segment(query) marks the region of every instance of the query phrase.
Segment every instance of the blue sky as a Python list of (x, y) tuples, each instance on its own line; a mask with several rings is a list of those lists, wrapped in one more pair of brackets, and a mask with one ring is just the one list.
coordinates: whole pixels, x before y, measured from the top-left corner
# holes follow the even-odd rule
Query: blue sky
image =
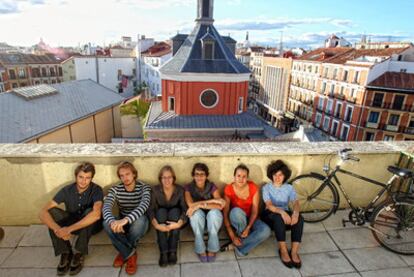
[[(358, 41), (363, 33), (371, 36), (373, 40), (414, 41), (414, 25), (411, 17), (414, 10), (414, 0), (397, 0), (391, 1), (375, 0), (329, 0), (215, 0), (215, 25), (223, 35), (231, 34), (237, 41), (243, 41), (247, 30), (250, 32), (250, 41), (264, 45), (278, 45), (282, 30), (285, 45), (292, 47), (319, 47), (328, 35), (334, 33), (347, 39), (352, 42)], [(33, 45), (43, 38), (45, 42), (52, 45), (75, 46), (89, 42), (101, 45), (114, 42), (124, 35), (135, 37), (139, 34), (144, 34), (157, 40), (167, 39), (178, 31), (187, 32), (191, 31), (196, 13), (196, 0), (37, 0), (0, 0), (0, 40), (13, 45)]]

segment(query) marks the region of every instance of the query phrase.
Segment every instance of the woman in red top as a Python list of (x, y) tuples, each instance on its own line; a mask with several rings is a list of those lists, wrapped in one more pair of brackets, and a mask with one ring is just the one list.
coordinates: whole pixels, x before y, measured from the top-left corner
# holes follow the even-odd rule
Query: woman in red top
[(259, 195), (257, 185), (253, 182), (248, 180), (249, 171), (248, 167), (243, 164), (239, 164), (234, 171), (234, 179), (233, 183), (229, 184), (225, 187), (224, 193), (226, 204), (224, 211), (224, 222), (229, 236), (238, 256), (246, 256), (249, 252), (252, 249), (268, 238), (270, 236), (271, 232), (270, 228), (258, 218), (259, 206)]

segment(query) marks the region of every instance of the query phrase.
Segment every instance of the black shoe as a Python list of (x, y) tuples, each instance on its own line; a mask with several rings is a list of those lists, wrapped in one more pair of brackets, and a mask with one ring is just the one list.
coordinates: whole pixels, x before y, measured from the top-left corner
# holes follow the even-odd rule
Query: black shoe
[(166, 267), (168, 265), (168, 261), (169, 262), (167, 253), (161, 253), (160, 255), (159, 262), (159, 266), (162, 267)]
[(293, 265), (292, 261), (287, 261), (289, 262), (283, 261), (280, 249), (279, 250), (279, 256), (281, 261), (286, 267), (291, 268), (293, 267)]
[(168, 264), (171, 265), (175, 265), (177, 262), (177, 257), (176, 252), (169, 252), (168, 257)]
[(84, 255), (80, 253), (78, 253), (74, 254), (74, 255), (70, 265), (70, 270), (69, 275), (76, 275), (82, 270), (84, 263)]
[(57, 268), (57, 274), (58, 276), (62, 276), (66, 274), (68, 271), (69, 270), (72, 258), (72, 253), (63, 253), (61, 255), (59, 264)]
[(291, 257), (291, 262), (293, 266), (294, 267), (298, 269), (300, 269), (302, 265), (301, 261), (297, 262), (294, 262), (292, 258), (291, 251), (289, 251), (290, 259)]

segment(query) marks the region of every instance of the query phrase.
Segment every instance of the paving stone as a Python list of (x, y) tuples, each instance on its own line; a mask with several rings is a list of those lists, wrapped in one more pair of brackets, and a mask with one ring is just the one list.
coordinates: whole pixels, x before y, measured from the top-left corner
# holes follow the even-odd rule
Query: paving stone
[(240, 260), (239, 263), (241, 271), (243, 277), (269, 277), (280, 276), (287, 277), (292, 276), (297, 277), (301, 276), (298, 270), (294, 269), (290, 269), (284, 266), (281, 262), (279, 258), (258, 258), (254, 259), (248, 259)]
[(304, 233), (303, 236), (301, 245), (300, 249), (300, 253), (304, 254), (309, 253), (328, 252), (337, 251), (339, 250), (328, 234), (327, 232), (319, 232), (317, 233)]
[[(195, 254), (194, 249), (194, 243), (192, 242), (181, 242), (180, 245), (180, 261), (182, 264), (185, 263), (199, 263), (199, 259), (197, 255)], [(216, 261), (218, 262), (227, 261), (234, 261), (236, 260), (235, 256), (234, 251), (228, 251), (224, 252), (219, 252), (216, 257)]]
[[(156, 243), (152, 244), (147, 243), (145, 244), (138, 245), (138, 261), (139, 265), (154, 265), (154, 264), (158, 265), (159, 255), (159, 249), (157, 244)], [(178, 258), (179, 257), (179, 253), (177, 253)]]
[(89, 245), (111, 245), (111, 242), (108, 236), (104, 230), (101, 230), (100, 232), (92, 236), (89, 242)]
[(364, 271), (384, 269), (396, 267), (403, 267), (407, 266), (401, 258), (397, 255), (380, 247), (373, 248), (369, 248), (357, 249), (345, 250), (344, 253), (352, 263), (357, 269), (359, 271)]
[(118, 277), (119, 275), (120, 269), (118, 268), (113, 268), (112, 266), (110, 267), (87, 267), (83, 268), (81, 272), (77, 275), (75, 276), (80, 277)]
[[(179, 265), (164, 267), (166, 268), (162, 268), (157, 265), (142, 265), (144, 266), (139, 266), (137, 272), (135, 276), (149, 277), (180, 277), (180, 267)], [(130, 275), (126, 274), (126, 273), (124, 269), (122, 269), (120, 276), (121, 277), (127, 277)]]
[[(52, 276), (56, 276), (56, 269), (46, 268), (39, 269), (29, 268), (19, 268), (17, 269), (0, 269), (0, 276), (5, 277), (39, 277)], [(81, 276), (80, 274), (76, 276)]]
[(255, 248), (246, 256), (244, 257), (238, 257), (236, 254), (236, 258), (240, 260), (250, 259), (252, 258), (256, 258), (273, 257), (278, 256), (278, 248), (276, 240), (273, 235), (272, 236)]
[[(332, 215), (328, 218), (326, 220), (322, 221), (322, 223), (326, 229), (327, 230), (333, 230), (342, 229), (344, 228), (342, 222), (343, 218), (347, 220), (349, 215), (350, 209), (345, 209), (347, 210), (339, 210), (335, 213), (337, 214)], [(346, 223), (346, 228), (361, 228), (359, 227), (348, 223), (347, 225)]]
[(14, 248), (1, 248), (0, 251), (0, 265), (5, 261), (8, 256), (10, 256), (10, 255), (14, 250)]
[(19, 247), (23, 246), (26, 247), (30, 247), (30, 246), (34, 247), (39, 246), (52, 247), (52, 243), (49, 234), (48, 228), (44, 225), (32, 225), (28, 227), (28, 228), (19, 244)]
[(302, 267), (300, 270), (303, 276), (317, 276), (333, 274), (350, 273), (356, 272), (351, 265), (341, 253), (338, 251), (336, 252), (330, 252), (314, 254), (306, 254), (301, 256), (302, 262)]
[(414, 266), (414, 255), (409, 255), (411, 256), (405, 255), (398, 255), (408, 264), (406, 265), (413, 266)]
[(52, 247), (18, 247), (3, 263), (0, 267), (7, 268), (55, 268), (59, 261), (59, 257), (55, 257), (54, 252)]
[(322, 276), (324, 277), (358, 277), (362, 276), (358, 273), (346, 273), (344, 274), (327, 275)]
[(181, 277), (195, 277), (193, 276), (202, 277), (212, 277), (210, 276), (219, 277), (242, 277), (239, 268), (238, 263), (234, 261), (231, 261), (223, 263), (221, 262), (209, 263), (199, 263), (181, 264)]
[(322, 232), (326, 231), (325, 227), (322, 222), (318, 222), (320, 223), (305, 223), (304, 226), (304, 233), (317, 232)]
[(4, 230), (5, 234), (4, 238), (0, 241), (0, 248), (12, 248), (17, 247), (17, 246), (19, 242), (22, 238), (28, 227), (22, 227), (6, 226), (1, 228), (5, 229)]
[(361, 272), (361, 275), (364, 277), (387, 277), (391, 276), (402, 277), (412, 277), (414, 274), (413, 270), (409, 268), (399, 268), (395, 269), (389, 269), (379, 270), (373, 271)]
[(99, 266), (107, 267), (111, 266), (113, 263), (113, 261), (118, 252), (116, 250), (112, 245), (96, 245), (92, 246), (89, 246), (89, 255), (86, 256), (85, 262), (85, 266), (90, 267), (101, 267)]
[(140, 244), (147, 243), (156, 243), (157, 239), (156, 230), (151, 225), (148, 231), (144, 236), (139, 242)]
[(332, 230), (328, 232), (332, 237), (335, 242), (336, 242), (340, 249), (350, 249), (359, 248), (376, 247), (380, 244), (377, 243), (370, 230), (366, 228), (346, 228), (348, 229), (336, 230)]

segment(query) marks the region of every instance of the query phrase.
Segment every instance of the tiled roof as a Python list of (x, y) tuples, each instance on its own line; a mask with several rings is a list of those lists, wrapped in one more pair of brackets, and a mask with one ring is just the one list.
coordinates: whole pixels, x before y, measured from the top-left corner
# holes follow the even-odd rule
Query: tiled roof
[[(197, 23), (192, 33), (188, 36), (172, 59), (171, 59), (160, 68), (161, 73), (168, 75), (168, 74), (191, 73), (222, 73), (239, 74), (250, 73), (249, 69), (247, 68), (237, 60), (235, 56), (227, 46), (225, 42), (213, 25), (208, 25)], [(214, 37), (215, 41), (214, 59), (208, 60), (202, 58), (202, 49), (201, 38), (208, 32)]]
[(382, 75), (373, 81), (369, 84), (368, 84), (367, 88), (381, 88), (395, 90), (406, 90), (414, 92), (414, 74), (398, 72), (387, 72)]
[(337, 47), (335, 48), (319, 48), (303, 55), (297, 58), (297, 60), (306, 60), (311, 61), (324, 62), (347, 52), (352, 51), (352, 49), (351, 48), (341, 47)]
[(106, 88), (90, 80), (82, 80), (80, 81), (72, 81), (59, 84), (49, 85), (58, 91), (56, 94), (48, 95), (30, 100), (28, 100), (11, 92), (0, 93), (0, 143), (14, 143), (23, 142), (47, 133), (81, 119), (92, 115), (98, 112), (119, 104), (125, 99), (113, 91)]
[(163, 42), (159, 42), (151, 47), (147, 50), (141, 53), (142, 56), (149, 57), (161, 57), (168, 54), (172, 52), (172, 47), (167, 43)]
[(173, 112), (162, 112), (161, 102), (153, 102), (151, 106), (150, 112), (146, 126), (146, 129), (153, 130), (183, 129), (231, 129), (229, 128), (238, 129), (251, 129), (264, 130), (265, 124), (254, 115), (248, 112), (236, 115), (178, 115)]
[(389, 57), (394, 54), (399, 54), (408, 49), (408, 47), (404, 47), (406, 48), (397, 48), (375, 49), (352, 49), (352, 51), (349, 51), (344, 53), (329, 60), (329, 63), (342, 64), (346, 63), (347, 61), (351, 61), (357, 59), (361, 57)]
[(11, 54), (0, 54), (0, 63), (5, 64), (3, 65), (25, 64), (59, 64), (63, 61), (62, 60), (57, 58), (52, 54), (38, 55), (30, 54), (15, 53)]

